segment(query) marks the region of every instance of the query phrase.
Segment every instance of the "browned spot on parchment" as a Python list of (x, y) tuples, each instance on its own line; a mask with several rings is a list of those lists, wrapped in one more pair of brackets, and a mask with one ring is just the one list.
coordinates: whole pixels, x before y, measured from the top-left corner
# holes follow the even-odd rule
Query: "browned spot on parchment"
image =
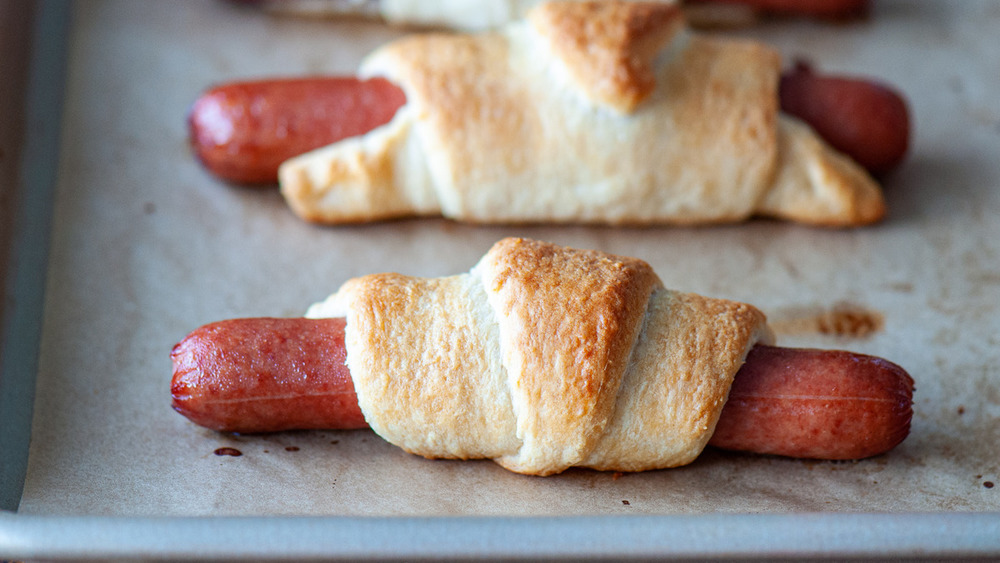
[(789, 308), (769, 315), (770, 324), (777, 334), (820, 334), (838, 337), (861, 338), (868, 337), (884, 328), (884, 317), (881, 313), (853, 303), (839, 303), (829, 307), (814, 306)]

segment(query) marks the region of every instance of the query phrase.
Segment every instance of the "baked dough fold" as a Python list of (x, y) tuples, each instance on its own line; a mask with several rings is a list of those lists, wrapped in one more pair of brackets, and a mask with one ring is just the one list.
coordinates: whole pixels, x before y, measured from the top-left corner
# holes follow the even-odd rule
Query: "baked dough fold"
[(666, 290), (648, 264), (640, 260), (515, 238), (499, 241), (468, 274), (430, 279), (382, 273), (349, 280), (338, 291), (306, 312), (309, 317), (346, 316), (347, 360), (368, 425), (383, 438), (409, 452), (431, 458), (487, 458), (519, 473), (549, 475), (576, 466), (603, 470), (636, 471), (684, 465), (697, 457), (712, 435), (734, 376), (752, 345), (774, 340), (762, 313), (748, 305)]
[(779, 112), (777, 91), (781, 60), (775, 51), (756, 42), (715, 38), (688, 32), (676, 7), (668, 3), (612, 2), (548, 2), (532, 10), (528, 19), (511, 24), (499, 31), (477, 34), (428, 33), (410, 36), (377, 49), (361, 64), (361, 76), (382, 76), (401, 86), (408, 99), (391, 122), (361, 136), (348, 139), (286, 161), (279, 170), (281, 190), (292, 209), (306, 220), (335, 224), (431, 214), (474, 223), (698, 224), (742, 221), (757, 214), (834, 227), (875, 222), (885, 214), (881, 189), (862, 168), (828, 146), (806, 125)]

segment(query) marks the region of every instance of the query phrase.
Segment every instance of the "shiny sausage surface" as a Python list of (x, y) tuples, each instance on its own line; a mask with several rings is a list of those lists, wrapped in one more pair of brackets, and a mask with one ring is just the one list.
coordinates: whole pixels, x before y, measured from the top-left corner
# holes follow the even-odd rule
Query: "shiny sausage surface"
[(215, 87), (199, 97), (189, 111), (188, 120), (190, 142), (195, 155), (210, 172), (227, 181), (244, 184), (264, 184), (277, 182), (277, 169), (284, 160), (343, 139), (363, 134), (389, 121), (405, 101), (405, 94), (391, 82), (380, 78), (361, 80), (351, 77), (322, 77), (236, 82)]
[(720, 448), (800, 458), (846, 460), (870, 457), (892, 449), (908, 435), (912, 416), (913, 380), (902, 368), (881, 358), (835, 350), (796, 349), (756, 345), (738, 373), (710, 444)]
[[(223, 321), (198, 328), (173, 348), (173, 408), (197, 424), (220, 431), (251, 433), (298, 429), (337, 429), (365, 427), (347, 365), (343, 319), (286, 319), (260, 318)], [(825, 351), (756, 346), (738, 373), (710, 445), (726, 449), (816, 459), (856, 459), (884, 453), (899, 443), (909, 433), (913, 382), (905, 371), (885, 360), (841, 351)]]
[(815, 72), (808, 64), (800, 62), (782, 75), (779, 91), (781, 108), (785, 112), (801, 119), (810, 125), (816, 133), (832, 146), (850, 157), (874, 174), (883, 174), (899, 166), (908, 152), (910, 135), (910, 120), (908, 107), (902, 95), (889, 86), (866, 79), (824, 75)]
[(690, 4), (717, 4), (742, 6), (750, 9), (759, 14), (767, 16), (794, 17), (803, 17), (827, 20), (845, 20), (861, 18), (867, 15), (870, 9), (870, 0), (685, 0)]
[(360, 410), (349, 370), (345, 364), (344, 319), (304, 320), (300, 319), (256, 318), (230, 320), (209, 324), (195, 330), (173, 348), (171, 355), (173, 370), (171, 389), (174, 409), (197, 424), (214, 430), (247, 433), (302, 429), (362, 428), (367, 426)]

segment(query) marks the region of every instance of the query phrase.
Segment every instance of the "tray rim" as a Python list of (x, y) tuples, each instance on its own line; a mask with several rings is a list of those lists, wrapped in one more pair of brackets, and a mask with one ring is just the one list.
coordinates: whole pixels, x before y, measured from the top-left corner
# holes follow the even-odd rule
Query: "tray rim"
[(87, 559), (157, 558), (214, 560), (253, 559), (411, 559), (415, 558), (596, 559), (626, 560), (665, 557), (740, 559), (779, 555), (787, 557), (839, 557), (978, 558), (1000, 555), (1000, 512), (735, 514), (541, 517), (214, 517), (121, 517), (18, 514), (17, 509), (26, 475), (36, 374), (42, 327), (50, 226), (58, 170), (50, 160), (58, 153), (72, 4), (69, 0), (41, 0), (33, 12), (29, 73), (25, 103), (27, 124), (18, 185), (20, 207), (5, 212), (5, 220), (16, 221), (12, 252), (18, 266), (5, 272), (5, 289), (13, 298), (2, 325), (3, 362), (0, 366), (0, 405), (7, 431), (0, 435), (4, 463), (0, 468), (0, 558)]
[(209, 560), (264, 559), (384, 560), (388, 559), (461, 558), (616, 560), (645, 560), (664, 557), (693, 559), (710, 558), (743, 559), (767, 557), (822, 558), (980, 558), (1000, 555), (1000, 515), (989, 513), (855, 514), (809, 513), (803, 514), (720, 514), (669, 516), (534, 517), (174, 517), (161, 518), (33, 516), (0, 515), (0, 553), (19, 557), (112, 559), (142, 557)]
[(7, 255), (10, 259), (3, 273), (5, 306), (0, 335), (0, 411), (4, 419), (5, 432), (0, 433), (0, 452), (4, 452), (0, 473), (0, 510), (13, 510), (20, 499), (26, 474), (37, 367), (41, 340), (51, 221), (58, 167), (53, 165), (50, 155), (58, 155), (61, 127), (70, 13), (68, 0), (43, 0), (30, 9), (30, 2), (21, 2), (22, 11), (31, 19), (27, 53), (30, 59), (23, 101), (24, 119), (23, 146), (11, 199), (13, 209), (3, 210), (3, 220), (12, 222), (13, 231)]

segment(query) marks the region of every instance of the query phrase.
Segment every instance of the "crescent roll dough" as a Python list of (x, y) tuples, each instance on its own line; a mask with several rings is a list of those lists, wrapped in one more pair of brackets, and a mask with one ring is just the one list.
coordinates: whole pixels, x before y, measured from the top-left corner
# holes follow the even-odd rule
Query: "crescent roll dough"
[(754, 343), (774, 341), (763, 314), (749, 305), (666, 290), (649, 265), (641, 260), (514, 238), (499, 241), (468, 274), (430, 279), (383, 273), (349, 280), (334, 295), (310, 308), (306, 317), (346, 316), (347, 360), (366, 421), (381, 437), (409, 452), (431, 458), (490, 458), (511, 471), (544, 476), (577, 466), (602, 470), (633, 471), (680, 466), (695, 459), (710, 439), (736, 373)]
[(687, 31), (678, 8), (668, 3), (612, 2), (548, 2), (531, 11), (529, 20), (514, 23), (497, 32), (478, 34), (424, 34), (402, 39), (373, 52), (361, 65), (361, 76), (384, 76), (404, 89), (408, 100), (390, 122), (362, 136), (350, 138), (284, 162), (279, 172), (282, 193), (293, 210), (306, 220), (330, 223), (369, 221), (409, 216), (438, 215), (475, 223), (563, 222), (617, 224), (693, 224), (741, 221), (757, 214), (831, 226), (866, 224), (884, 216), (882, 190), (862, 168), (827, 145), (804, 123), (778, 112), (779, 54), (758, 43), (701, 36)]

